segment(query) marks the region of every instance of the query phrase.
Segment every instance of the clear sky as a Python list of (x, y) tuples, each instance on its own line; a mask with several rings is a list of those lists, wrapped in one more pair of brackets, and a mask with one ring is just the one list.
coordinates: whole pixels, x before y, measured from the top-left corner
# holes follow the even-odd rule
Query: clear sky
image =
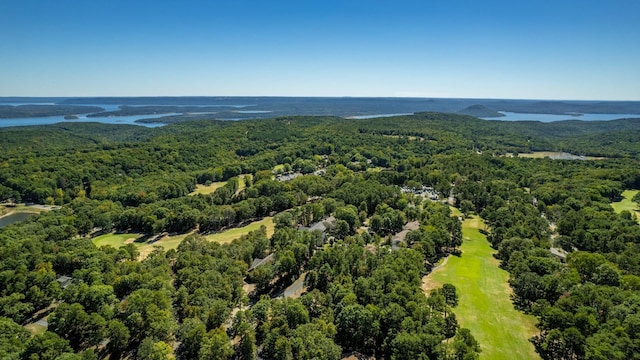
[(253, 96), (379, 96), (560, 99), (640, 100), (640, 0), (635, 0), (492, 0), (381, 1), (347, 0), (228, 0), (224, 1), (134, 0), (0, 0), (0, 96)]

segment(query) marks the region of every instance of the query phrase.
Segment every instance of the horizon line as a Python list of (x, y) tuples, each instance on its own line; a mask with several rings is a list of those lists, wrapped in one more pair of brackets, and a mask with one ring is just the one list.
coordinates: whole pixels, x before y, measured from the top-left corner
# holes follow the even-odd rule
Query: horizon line
[(517, 98), (495, 97), (456, 97), (400, 96), (365, 96), (343, 95), (317, 95), (313, 96), (297, 95), (199, 95), (108, 95), (86, 96), (0, 96), (0, 99), (35, 99), (39, 98), (58, 99), (67, 99), (80, 98), (84, 99), (99, 98), (299, 98), (322, 99), (396, 99), (453, 100), (510, 100), (533, 101), (569, 101), (592, 102), (640, 102), (640, 99), (618, 99), (612, 100), (596, 99), (544, 98)]

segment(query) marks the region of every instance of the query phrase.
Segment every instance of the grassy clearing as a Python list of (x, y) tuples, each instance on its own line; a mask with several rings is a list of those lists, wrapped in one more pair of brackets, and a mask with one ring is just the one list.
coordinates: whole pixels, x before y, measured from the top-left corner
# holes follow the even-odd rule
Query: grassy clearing
[(258, 221), (253, 222), (243, 227), (235, 228), (226, 230), (222, 232), (209, 235), (205, 237), (207, 240), (222, 243), (227, 243), (239, 238), (244, 235), (252, 231), (257, 230), (263, 225), (267, 227), (267, 236), (270, 237), (272, 236), (275, 230), (275, 226), (272, 217), (268, 217)]
[(153, 251), (154, 246), (158, 245), (162, 246), (165, 250), (175, 249), (184, 238), (190, 234), (182, 234), (174, 236), (166, 236), (154, 242), (138, 242), (136, 241), (144, 235), (136, 233), (112, 233), (110, 234), (105, 234), (92, 239), (92, 242), (98, 247), (107, 245), (118, 248), (132, 242), (137, 248), (140, 253), (140, 259), (144, 258)]
[(242, 174), (244, 175), (239, 175), (238, 180), (238, 188), (236, 192), (237, 193), (238, 193), (246, 187), (246, 183), (245, 179), (247, 176), (251, 176), (252, 175)]
[[(223, 187), (227, 182), (223, 181), (221, 182), (214, 182), (209, 185), (204, 185), (200, 184), (196, 185), (196, 189), (188, 195), (192, 196), (199, 194), (207, 195), (212, 193), (219, 188)], [(238, 176), (238, 188), (237, 192), (243, 190), (246, 186), (245, 177), (249, 175), (243, 174)]]
[(611, 205), (616, 212), (619, 213), (626, 210), (636, 215), (640, 222), (640, 210), (637, 203), (631, 200), (640, 190), (625, 190), (621, 195), (625, 198), (618, 202), (611, 203)]
[(32, 336), (33, 334), (34, 336), (43, 334), (47, 329), (47, 327), (34, 323), (23, 326), (26, 327), (24, 328), (31, 332)]
[(449, 206), (451, 213), (452, 216), (462, 217), (463, 215), (461, 211), (457, 208), (452, 206)]
[[(116, 234), (110, 234), (102, 235), (92, 239), (93, 243), (98, 247), (108, 245), (118, 248), (130, 242), (135, 245), (140, 253), (140, 259), (144, 259), (153, 251), (155, 246), (161, 246), (166, 251), (177, 248), (182, 241), (188, 236), (193, 234), (193, 232), (176, 235), (167, 235), (153, 242), (137, 242), (135, 241), (144, 235), (141, 234), (130, 233)], [(222, 243), (227, 243), (239, 238), (251, 231), (258, 230), (263, 224), (267, 229), (267, 237), (272, 236), (275, 230), (275, 226), (272, 217), (268, 217), (258, 221), (253, 222), (243, 227), (229, 229), (221, 232), (205, 236), (206, 240)]]
[(413, 136), (395, 135), (383, 135), (384, 137), (395, 138), (405, 138), (410, 141), (423, 141), (426, 140), (422, 137)]
[(177, 248), (180, 243), (188, 236), (193, 234), (193, 232), (190, 233), (171, 236), (165, 236), (153, 242), (139, 243), (135, 243), (138, 245), (138, 249), (140, 253), (139, 257), (142, 259), (146, 258), (153, 251), (155, 246), (160, 246), (166, 251)]
[(208, 185), (203, 185), (199, 184), (197, 185), (195, 190), (191, 193), (189, 195), (203, 194), (204, 195), (210, 194), (212, 193), (219, 188), (223, 187), (226, 183), (227, 182), (214, 182), (207, 186)]
[(110, 233), (93, 238), (92, 241), (96, 247), (99, 247), (107, 245), (117, 248), (125, 245), (130, 242), (138, 244), (134, 242), (143, 235), (142, 234), (134, 233)]
[(481, 359), (540, 359), (528, 339), (537, 333), (534, 317), (525, 315), (516, 310), (510, 300), (511, 290), (507, 282), (509, 274), (498, 267), (498, 261), (493, 256), (494, 251), (484, 236), (479, 231), (485, 224), (475, 215), (463, 223), (463, 233), (464, 241), (461, 247), (462, 257), (450, 256), (446, 264), (423, 279), (423, 290), (428, 291), (445, 283), (450, 283), (456, 286), (459, 296), (459, 305), (454, 310), (461, 326), (470, 329), (473, 335), (479, 342), (482, 348)]
[[(520, 153), (519, 152), (518, 157), (525, 158), (534, 158), (539, 159), (547, 157), (551, 158), (556, 157), (561, 157), (566, 156), (566, 153), (561, 152), (541, 151), (540, 152), (524, 153)], [(587, 160), (602, 160), (607, 158), (601, 157), (584, 156), (582, 159)], [(513, 154), (510, 155), (513, 156)]]
[(524, 153), (520, 153), (519, 152), (518, 157), (527, 158), (542, 158), (555, 156), (561, 154), (560, 152), (556, 152), (540, 151), (542, 152)]

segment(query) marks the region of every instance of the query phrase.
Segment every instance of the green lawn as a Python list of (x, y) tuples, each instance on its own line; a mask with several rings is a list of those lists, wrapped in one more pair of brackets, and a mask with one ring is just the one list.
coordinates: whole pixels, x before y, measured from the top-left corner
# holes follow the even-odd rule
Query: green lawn
[(252, 231), (257, 230), (263, 225), (265, 225), (267, 229), (267, 236), (270, 237), (274, 232), (274, 225), (272, 217), (268, 217), (258, 221), (256, 221), (243, 227), (229, 229), (222, 232), (217, 233), (205, 236), (206, 240), (222, 243), (227, 243), (239, 238), (244, 235)]
[(147, 256), (154, 250), (154, 246), (162, 246), (165, 251), (176, 249), (181, 242), (185, 238), (194, 233), (189, 233), (185, 234), (181, 234), (172, 236), (165, 236), (158, 240), (151, 243), (147, 242), (138, 244), (138, 249), (140, 253), (140, 258), (143, 259)]
[[(267, 227), (267, 237), (273, 235), (274, 231), (273, 217), (268, 217), (258, 221), (254, 222), (242, 227), (229, 229), (221, 232), (205, 236), (206, 240), (222, 243), (227, 243), (237, 239), (251, 231), (258, 230), (262, 224)], [(152, 243), (143, 243), (139, 244), (138, 249), (140, 252), (140, 257), (144, 258), (152, 252), (154, 246), (162, 246), (165, 251), (177, 248), (184, 238), (185, 238), (193, 233), (191, 233), (172, 236), (166, 236)]]
[(461, 217), (463, 216), (462, 212), (457, 208), (452, 206), (449, 206), (451, 213), (452, 216), (456, 216)]
[(119, 248), (129, 241), (135, 244), (139, 244), (134, 242), (137, 239), (143, 235), (136, 233), (110, 233), (103, 235), (99, 236), (92, 239), (92, 241), (97, 248), (102, 246), (109, 245), (115, 248)]
[(251, 176), (252, 175), (243, 174), (238, 176), (238, 188), (236, 192), (237, 193), (238, 193), (244, 189), (246, 187), (246, 183), (245, 179), (247, 176)]
[(226, 184), (226, 182), (214, 182), (207, 186), (208, 185), (202, 185), (200, 184), (196, 185), (196, 189), (191, 193), (188, 195), (192, 195), (201, 194), (206, 195), (212, 193), (219, 188), (220, 188)]
[(144, 235), (135, 233), (110, 233), (93, 238), (92, 242), (98, 247), (109, 245), (115, 248), (118, 248), (130, 242), (134, 244), (140, 253), (140, 257), (143, 258), (153, 251), (153, 247), (157, 245), (162, 246), (166, 250), (177, 248), (179, 244), (188, 234), (182, 234), (174, 236), (166, 236), (152, 243), (148, 242), (137, 242), (135, 241)]
[(462, 257), (450, 256), (446, 264), (423, 279), (423, 288), (427, 291), (446, 283), (455, 284), (459, 295), (459, 305), (454, 309), (460, 326), (470, 329), (473, 335), (479, 342), (482, 348), (481, 359), (540, 359), (528, 339), (537, 333), (534, 317), (525, 315), (515, 309), (510, 299), (511, 289), (507, 283), (508, 273), (498, 267), (498, 261), (492, 256), (494, 252), (487, 240), (479, 231), (484, 225), (478, 216), (464, 221), (463, 228), (464, 243), (461, 247)]
[[(109, 245), (115, 248), (119, 248), (129, 242), (131, 242), (136, 245), (140, 254), (140, 258), (143, 259), (151, 253), (155, 246), (162, 246), (165, 251), (172, 249), (176, 249), (182, 240), (193, 233), (182, 234), (170, 236), (165, 236), (153, 242), (135, 242), (136, 239), (140, 238), (143, 234), (129, 233), (112, 233), (99, 236), (92, 239), (93, 243), (98, 247)], [(267, 229), (267, 236), (269, 237), (273, 235), (275, 228), (272, 217), (267, 217), (261, 220), (253, 222), (243, 227), (229, 229), (221, 232), (205, 236), (206, 240), (222, 243), (227, 243), (239, 238), (251, 231), (258, 230), (260, 226), (265, 225)]]
[(616, 212), (619, 213), (626, 210), (632, 213), (635, 213), (636, 217), (640, 220), (640, 210), (637, 203), (636, 203), (631, 200), (640, 190), (626, 190), (621, 194), (624, 198), (622, 201), (618, 202), (611, 203), (611, 205)]
[[(214, 182), (209, 185), (204, 185), (200, 184), (196, 185), (196, 189), (188, 195), (204, 194), (203, 195), (210, 194), (214, 192), (219, 188), (223, 187), (227, 183), (225, 180), (221, 182)], [(239, 192), (246, 187), (245, 178), (248, 174), (243, 174), (238, 176), (238, 188), (237, 192)]]
[(47, 327), (37, 324), (33, 323), (31, 324), (25, 325), (24, 327), (31, 332), (32, 335), (40, 335), (46, 332), (47, 328)]

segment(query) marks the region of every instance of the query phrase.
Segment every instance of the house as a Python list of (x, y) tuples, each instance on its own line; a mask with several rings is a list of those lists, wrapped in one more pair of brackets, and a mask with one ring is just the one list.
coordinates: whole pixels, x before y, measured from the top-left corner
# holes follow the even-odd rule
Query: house
[(72, 283), (73, 280), (74, 279), (68, 276), (61, 276), (56, 279), (60, 286), (63, 289), (67, 287)]
[(317, 230), (322, 233), (322, 241), (326, 243), (327, 239), (328, 239), (327, 235), (327, 231), (331, 229), (335, 226), (336, 222), (335, 217), (331, 216), (323, 220), (312, 224), (308, 227), (299, 226), (297, 230), (303, 231), (307, 231), (312, 232)]

